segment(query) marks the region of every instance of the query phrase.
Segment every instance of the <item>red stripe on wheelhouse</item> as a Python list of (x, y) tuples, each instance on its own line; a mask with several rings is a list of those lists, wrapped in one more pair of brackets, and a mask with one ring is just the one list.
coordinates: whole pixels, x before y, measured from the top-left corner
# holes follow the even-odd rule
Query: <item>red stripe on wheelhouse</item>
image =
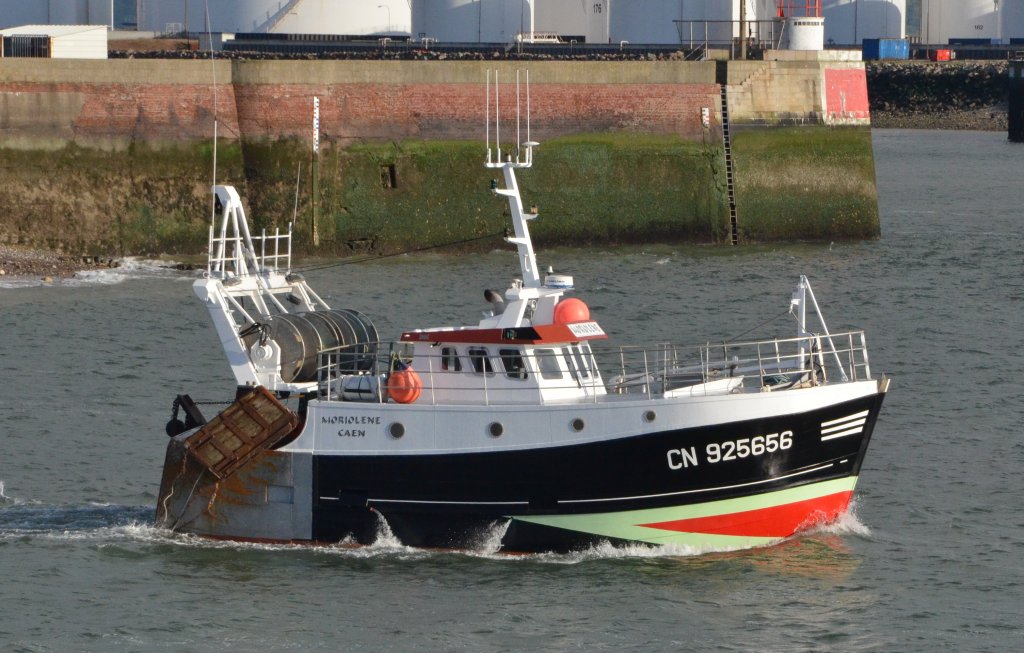
[(644, 524), (638, 526), (671, 531), (738, 536), (779, 538), (788, 537), (800, 529), (832, 521), (847, 509), (852, 496), (852, 491), (845, 491), (811, 499), (771, 507), (712, 516)]

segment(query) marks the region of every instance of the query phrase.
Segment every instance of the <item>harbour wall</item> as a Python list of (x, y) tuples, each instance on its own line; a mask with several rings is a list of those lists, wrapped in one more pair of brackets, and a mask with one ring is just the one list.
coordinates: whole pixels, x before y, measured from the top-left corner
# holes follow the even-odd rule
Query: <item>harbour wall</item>
[[(515, 140), (514, 79), (523, 62), (241, 61), (110, 60), (98, 61), (0, 60), (0, 206), (0, 243), (125, 254), (202, 252), (205, 243), (213, 153), (212, 126), (216, 116), (218, 182), (239, 185), (257, 227), (282, 227), (295, 216), (300, 249), (325, 253), (387, 250), (452, 242), (500, 232), (507, 224), (502, 205), (488, 190), (491, 174), (483, 169), (485, 71), (497, 69), (501, 82), (502, 147)], [(879, 235), (866, 102), (857, 104), (865, 86), (863, 64), (845, 61), (791, 60), (724, 64), (713, 62), (530, 62), (530, 138), (542, 141), (534, 169), (523, 174), (524, 199), (539, 206), (543, 217), (533, 224), (539, 245), (640, 242), (724, 242), (730, 229), (722, 134), (721, 88), (726, 87), (734, 134), (739, 232), (742, 240), (869, 238)], [(315, 226), (310, 183), (313, 97), (320, 98), (320, 148)], [(526, 138), (525, 77), (521, 77), (520, 132)], [(781, 199), (779, 190), (791, 187), (799, 196)]]

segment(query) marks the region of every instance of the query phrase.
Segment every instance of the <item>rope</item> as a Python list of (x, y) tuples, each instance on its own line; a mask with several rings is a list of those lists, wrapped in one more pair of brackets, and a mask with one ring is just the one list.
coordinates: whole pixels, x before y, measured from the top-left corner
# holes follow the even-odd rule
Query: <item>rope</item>
[(783, 317), (791, 312), (788, 308), (787, 310), (758, 324), (743, 332), (736, 335), (729, 339), (724, 341), (723, 344), (732, 342), (782, 317)]

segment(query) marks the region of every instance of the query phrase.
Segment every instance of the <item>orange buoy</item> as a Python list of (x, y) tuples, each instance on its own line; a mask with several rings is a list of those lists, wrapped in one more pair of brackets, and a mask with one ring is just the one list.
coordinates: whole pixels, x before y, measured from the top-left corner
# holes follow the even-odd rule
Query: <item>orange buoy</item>
[(406, 404), (415, 402), (421, 396), (422, 386), (421, 378), (411, 366), (407, 366), (393, 371), (389, 376), (386, 386), (389, 397), (398, 403)]
[(581, 322), (590, 320), (590, 314), (588, 306), (582, 300), (575, 298), (562, 299), (555, 307), (554, 314), (554, 324), (567, 324), (577, 322)]

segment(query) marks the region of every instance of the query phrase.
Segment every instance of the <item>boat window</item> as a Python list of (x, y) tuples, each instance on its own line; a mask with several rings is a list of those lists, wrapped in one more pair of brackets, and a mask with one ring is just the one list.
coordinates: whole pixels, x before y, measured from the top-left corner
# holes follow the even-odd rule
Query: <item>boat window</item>
[(510, 378), (519, 379), (527, 379), (527, 370), (520, 350), (516, 349), (499, 349), (499, 354), (504, 366), (506, 375)]
[(462, 369), (461, 361), (458, 355), (457, 350), (453, 347), (443, 347), (441, 354), (441, 362), (442, 370), (447, 371), (460, 372)]
[(560, 379), (564, 376), (559, 365), (556, 351), (553, 349), (537, 349), (535, 352), (538, 368), (543, 379)]
[(479, 374), (493, 374), (494, 372), (487, 348), (477, 347), (472, 347), (467, 350), (471, 363), (475, 372)]
[(588, 363), (587, 356), (583, 355), (581, 347), (573, 347), (572, 349), (577, 363), (577, 367), (581, 378), (589, 378), (590, 374), (590, 369)]
[(576, 377), (578, 380), (578, 373), (575, 369), (571, 353), (571, 346), (567, 346), (562, 352), (565, 361), (566, 367), (571, 377)]

